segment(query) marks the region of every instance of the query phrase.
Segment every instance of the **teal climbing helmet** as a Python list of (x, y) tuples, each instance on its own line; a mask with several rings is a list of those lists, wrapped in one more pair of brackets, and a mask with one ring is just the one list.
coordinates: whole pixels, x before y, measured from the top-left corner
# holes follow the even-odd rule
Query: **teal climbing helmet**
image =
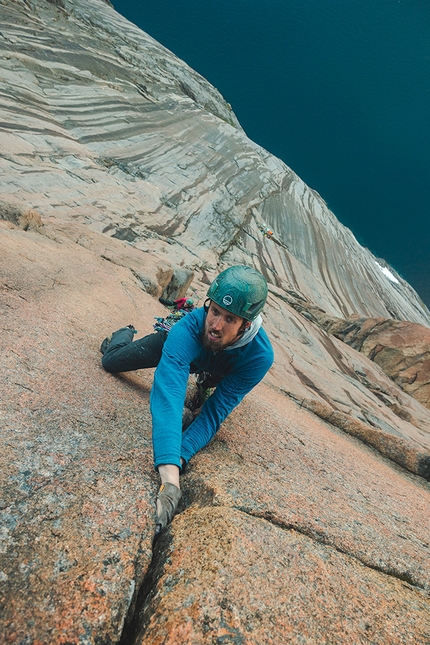
[(256, 270), (248, 266), (242, 265), (237, 265), (226, 269), (220, 273), (210, 286), (207, 293), (207, 297), (221, 307), (246, 320), (252, 322), (262, 310), (266, 302), (268, 291), (267, 283), (263, 275)]

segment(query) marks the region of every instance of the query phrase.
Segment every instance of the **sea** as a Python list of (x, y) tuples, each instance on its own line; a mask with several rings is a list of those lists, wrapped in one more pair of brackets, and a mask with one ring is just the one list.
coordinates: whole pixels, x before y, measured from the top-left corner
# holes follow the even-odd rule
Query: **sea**
[(250, 138), (289, 165), (309, 186), (318, 191), (338, 219), (351, 230), (360, 243), (385, 261), (414, 287), (426, 305), (430, 308), (430, 0), (138, 0), (113, 0), (115, 9), (185, 61), (215, 86), (232, 106), (242, 126)]

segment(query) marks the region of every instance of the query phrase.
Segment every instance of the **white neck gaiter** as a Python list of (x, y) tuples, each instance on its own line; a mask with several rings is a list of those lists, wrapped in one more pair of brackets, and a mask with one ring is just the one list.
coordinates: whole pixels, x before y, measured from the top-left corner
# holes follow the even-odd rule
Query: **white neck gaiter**
[(239, 339), (232, 344), (225, 348), (225, 351), (236, 349), (245, 345), (249, 343), (257, 334), (262, 324), (262, 316), (259, 314), (251, 324), (249, 328), (243, 333)]

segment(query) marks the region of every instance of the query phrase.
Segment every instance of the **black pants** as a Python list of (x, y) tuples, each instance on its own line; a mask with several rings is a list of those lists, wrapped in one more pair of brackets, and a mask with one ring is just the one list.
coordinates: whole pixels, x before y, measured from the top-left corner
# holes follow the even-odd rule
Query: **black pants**
[[(120, 329), (112, 334), (112, 339), (102, 359), (102, 364), (105, 370), (112, 373), (129, 371), (153, 367), (157, 366), (161, 358), (163, 346), (167, 338), (168, 333), (164, 331), (155, 332), (133, 342), (134, 330), (127, 327)], [(198, 387), (202, 390), (213, 388), (222, 380), (223, 376), (207, 373), (209, 372), (201, 372), (193, 362), (190, 366), (190, 373), (200, 373), (197, 383)]]
[(161, 331), (153, 333), (133, 342), (134, 330), (127, 327), (119, 330), (113, 333), (111, 341), (102, 359), (102, 364), (105, 370), (112, 373), (129, 371), (157, 366), (160, 360), (164, 343), (167, 337), (167, 332)]

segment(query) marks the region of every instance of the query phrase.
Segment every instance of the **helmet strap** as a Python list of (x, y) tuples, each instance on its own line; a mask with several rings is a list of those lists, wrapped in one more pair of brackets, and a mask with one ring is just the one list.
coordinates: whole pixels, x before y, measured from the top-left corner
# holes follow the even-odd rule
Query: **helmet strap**
[(245, 331), (251, 326), (251, 323), (245, 319), (243, 319), (243, 321), (237, 335), (237, 337), (242, 336)]

